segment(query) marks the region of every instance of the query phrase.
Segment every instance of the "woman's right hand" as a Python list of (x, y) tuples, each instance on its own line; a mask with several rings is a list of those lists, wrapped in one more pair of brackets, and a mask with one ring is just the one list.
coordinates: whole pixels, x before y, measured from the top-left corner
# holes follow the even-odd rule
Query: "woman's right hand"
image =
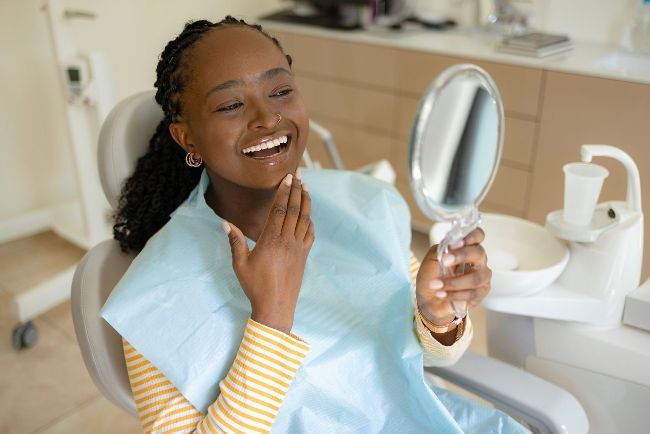
[(296, 177), (288, 174), (280, 184), (264, 228), (253, 250), (249, 250), (243, 233), (231, 223), (224, 222), (224, 229), (228, 235), (231, 246), (233, 269), (252, 307), (252, 319), (260, 323), (286, 333), (292, 329), (295, 309), (301, 285), (306, 259), (314, 240), (314, 228), (310, 217), (311, 201), (305, 185)]

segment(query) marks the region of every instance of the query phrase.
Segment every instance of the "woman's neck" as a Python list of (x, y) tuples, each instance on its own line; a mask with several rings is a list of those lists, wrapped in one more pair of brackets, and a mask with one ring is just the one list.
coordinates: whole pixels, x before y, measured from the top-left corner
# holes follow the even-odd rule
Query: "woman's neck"
[(224, 219), (238, 227), (246, 237), (256, 242), (262, 232), (275, 197), (276, 189), (264, 190), (252, 189), (234, 184), (225, 180), (212, 181), (212, 176), (211, 181), (205, 195), (206, 202), (215, 213)]

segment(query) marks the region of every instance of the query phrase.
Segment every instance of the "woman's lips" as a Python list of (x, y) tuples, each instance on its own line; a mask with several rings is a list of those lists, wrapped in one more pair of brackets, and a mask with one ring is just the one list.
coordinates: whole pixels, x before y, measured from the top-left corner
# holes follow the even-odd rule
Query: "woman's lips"
[(242, 154), (249, 158), (256, 160), (264, 160), (264, 161), (273, 159), (286, 153), (291, 143), (291, 136), (280, 136), (280, 137), (270, 140), (265, 141), (257, 145), (242, 150)]
[[(258, 156), (261, 151), (270, 150), (274, 148), (278, 147), (283, 144), (287, 143), (288, 139), (287, 135), (283, 135), (274, 138), (272, 137), (268, 137), (263, 139), (258, 143), (242, 150), (242, 153), (246, 154), (250, 154), (252, 156)], [(274, 153), (267, 153), (266, 154), (271, 155)]]

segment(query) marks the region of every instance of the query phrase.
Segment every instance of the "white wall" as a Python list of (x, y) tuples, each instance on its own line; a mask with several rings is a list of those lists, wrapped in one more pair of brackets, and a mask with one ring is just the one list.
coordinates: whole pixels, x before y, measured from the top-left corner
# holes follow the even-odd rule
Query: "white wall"
[[(12, 218), (74, 198), (77, 193), (63, 109), (64, 105), (50, 46), (45, 14), (40, 11), (42, 0), (0, 0), (0, 164), (0, 221)], [(278, 0), (196, 0), (185, 2), (170, 0), (63, 0), (67, 6), (97, 12), (97, 19), (91, 21), (75, 20), (73, 26), (80, 50), (102, 50), (111, 58), (119, 99), (137, 91), (153, 87), (157, 59), (166, 42), (180, 32), (185, 20), (205, 18), (215, 21), (228, 14), (249, 19), (285, 6)]]
[[(624, 27), (632, 20), (637, 6), (643, 0), (510, 0), (512, 4), (528, 15), (534, 27), (542, 30), (569, 34), (574, 40), (617, 46), (621, 38)], [(494, 3), (494, 0), (408, 0), (417, 8), (430, 11), (447, 13), (457, 19), (462, 24), (470, 25), (474, 23), (476, 15), (476, 4), (480, 5), (482, 19), (485, 20)]]
[[(618, 46), (625, 26), (632, 20), (636, 11), (636, 6), (643, 0), (524, 0), (524, 3), (531, 3), (537, 26), (542, 29), (555, 32), (566, 33), (576, 40), (596, 43), (614, 46)], [(518, 0), (514, 3), (523, 1)]]

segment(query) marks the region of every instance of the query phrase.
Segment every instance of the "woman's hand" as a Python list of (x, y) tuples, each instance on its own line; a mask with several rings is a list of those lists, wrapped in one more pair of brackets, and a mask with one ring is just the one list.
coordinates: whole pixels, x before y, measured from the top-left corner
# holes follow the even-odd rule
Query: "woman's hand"
[(224, 228), (229, 237), (231, 247), (233, 268), (242, 288), (251, 303), (253, 320), (286, 333), (290, 332), (293, 322), (295, 309), (301, 285), (306, 259), (314, 240), (314, 228), (310, 217), (311, 201), (305, 185), (297, 178), (289, 174), (280, 184), (264, 228), (253, 250), (249, 250), (244, 236), (238, 228), (230, 223), (224, 223)]
[(455, 317), (450, 301), (466, 301), (469, 308), (476, 306), (488, 293), (491, 287), (491, 271), (487, 265), (487, 257), (484, 249), (480, 244), (486, 236), (481, 228), (477, 228), (465, 237), (458, 245), (451, 247), (449, 252), (441, 257), (445, 268), (455, 267), (461, 264), (465, 264), (466, 274), (454, 277), (447, 276), (440, 278), (440, 267), (437, 261), (437, 245), (431, 247), (421, 264), (416, 281), (416, 294), (418, 306), (422, 314), (427, 320), (436, 325), (445, 325), (450, 323)]

